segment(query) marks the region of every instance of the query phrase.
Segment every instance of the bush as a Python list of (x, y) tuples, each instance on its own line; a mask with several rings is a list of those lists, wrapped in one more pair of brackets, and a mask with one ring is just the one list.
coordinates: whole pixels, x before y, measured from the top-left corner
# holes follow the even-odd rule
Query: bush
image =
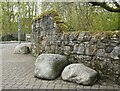
[[(2, 35), (1, 38), (2, 41), (18, 41), (18, 34), (8, 34), (6, 35)], [(24, 41), (25, 41), (25, 34), (22, 34), (20, 35), (21, 39), (19, 40)]]

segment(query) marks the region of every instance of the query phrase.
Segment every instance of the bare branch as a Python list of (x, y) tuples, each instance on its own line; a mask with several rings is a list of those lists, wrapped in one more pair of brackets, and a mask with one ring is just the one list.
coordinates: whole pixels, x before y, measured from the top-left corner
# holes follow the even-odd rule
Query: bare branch
[[(90, 3), (94, 6), (98, 6), (102, 7), (107, 10), (111, 12), (120, 12), (120, 7), (115, 8), (111, 7), (104, 2), (88, 2)], [(118, 4), (117, 1), (116, 4)]]
[(116, 7), (120, 8), (120, 4), (117, 4), (119, 3), (115, 0), (112, 0), (113, 2), (116, 6)]

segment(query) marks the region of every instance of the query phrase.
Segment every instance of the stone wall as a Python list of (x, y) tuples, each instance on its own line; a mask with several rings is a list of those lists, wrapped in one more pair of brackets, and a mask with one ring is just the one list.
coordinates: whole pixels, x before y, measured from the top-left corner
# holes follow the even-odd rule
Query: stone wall
[(81, 62), (90, 67), (98, 71), (102, 77), (106, 77), (114, 81), (119, 84), (120, 84), (120, 32), (84, 32), (86, 31), (78, 32), (68, 32), (64, 31), (64, 26), (66, 26), (64, 22), (56, 22), (55, 17), (59, 15), (55, 14), (54, 16), (51, 12), (46, 14), (42, 14), (39, 18), (34, 19), (32, 25), (32, 54), (35, 56), (37, 56), (42, 53), (54, 53), (59, 54), (66, 55), (70, 63)]

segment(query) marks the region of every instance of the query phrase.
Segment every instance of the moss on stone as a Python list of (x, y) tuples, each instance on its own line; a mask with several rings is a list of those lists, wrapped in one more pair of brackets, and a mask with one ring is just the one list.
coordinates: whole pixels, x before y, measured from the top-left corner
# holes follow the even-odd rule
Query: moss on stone
[(62, 20), (56, 20), (55, 23), (64, 23), (64, 21)]
[(97, 31), (98, 32), (94, 31), (96, 32), (92, 31), (85, 31), (83, 32), (90, 33), (91, 36), (97, 38), (98, 39), (99, 38), (110, 39), (114, 37), (116, 37), (116, 38), (120, 36), (120, 32), (118, 31), (104, 31), (106, 32), (101, 31), (103, 32)]
[(42, 13), (39, 15), (35, 17), (33, 17), (33, 21), (39, 20), (40, 19), (45, 16), (49, 16), (52, 17), (53, 21), (55, 22), (57, 26), (60, 30), (61, 31), (67, 31), (68, 27), (63, 20), (62, 20), (57, 12), (58, 11), (56, 11), (52, 9), (52, 10), (47, 11)]
[(58, 16), (55, 16), (54, 19), (54, 21), (59, 20), (60, 20), (62, 19)]
[(55, 11), (49, 14), (51, 17), (59, 16), (59, 14)]
[(35, 21), (42, 18), (44, 16), (51, 16), (52, 17), (59, 16), (57, 12), (56, 11), (52, 9), (52, 10), (47, 11), (40, 14), (35, 17), (34, 16), (32, 20)]
[(53, 20), (57, 23), (64, 23), (64, 22), (59, 16), (55, 16), (54, 18), (53, 16)]
[(47, 11), (42, 13), (39, 15), (35, 17), (33, 17), (33, 21), (35, 21), (40, 19), (45, 16), (49, 16), (53, 18), (53, 20), (56, 24), (57, 26), (60, 30), (61, 31), (67, 31), (68, 27), (61, 18), (60, 18), (58, 13), (56, 12), (58, 11), (56, 11), (52, 9), (52, 10)]
[(68, 28), (64, 23), (58, 23), (56, 24), (57, 26), (60, 30), (61, 31), (67, 31), (67, 27)]

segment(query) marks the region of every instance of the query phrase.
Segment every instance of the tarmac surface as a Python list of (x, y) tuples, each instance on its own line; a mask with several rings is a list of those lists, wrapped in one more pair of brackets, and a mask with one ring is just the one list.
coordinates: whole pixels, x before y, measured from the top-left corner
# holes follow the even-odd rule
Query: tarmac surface
[(57, 90), (62, 91), (60, 90), (69, 91), (79, 91), (77, 90), (84, 91), (98, 91), (96, 90), (103, 91), (120, 91), (120, 87), (119, 85), (107, 82), (97, 83), (95, 85), (91, 86), (87, 86), (79, 85), (74, 83), (68, 82), (61, 80), (61, 77), (58, 78), (54, 80), (47, 80), (39, 79), (34, 77), (34, 63), (36, 58), (34, 57), (30, 54), (14, 54), (13, 51), (16, 45), (17, 47), (18, 43), (1, 43), (0, 46), (0, 50), (2, 53), (2, 88), (3, 90), (1, 91), (7, 91), (22, 90), (26, 91), (25, 90), (29, 91), (30, 90), (34, 91), (35, 90), (42, 91), (46, 90), (49, 91), (49, 90), (53, 91)]

